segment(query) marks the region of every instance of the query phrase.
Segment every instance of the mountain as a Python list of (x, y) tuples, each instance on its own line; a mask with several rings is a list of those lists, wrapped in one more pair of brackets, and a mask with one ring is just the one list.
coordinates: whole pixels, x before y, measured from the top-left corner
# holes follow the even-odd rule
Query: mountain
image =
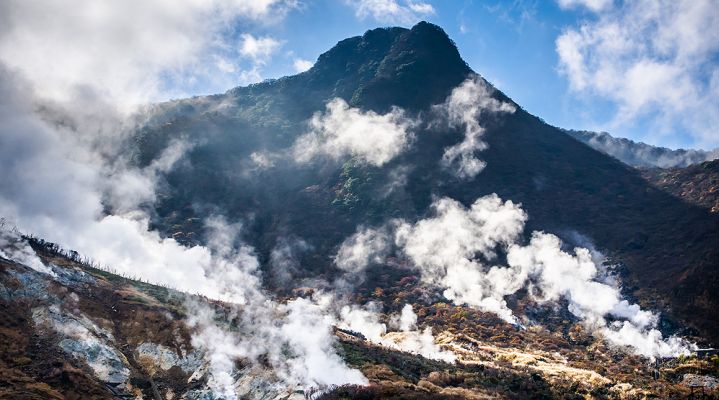
[[(263, 264), (267, 266), (273, 249), (287, 237), (299, 238), (314, 250), (300, 254), (301, 269), (293, 272), (294, 283), (338, 273), (332, 261), (340, 244), (361, 226), (378, 226), (395, 217), (415, 221), (429, 214), (433, 200), (444, 195), (468, 206), (481, 197), (493, 193), (521, 204), (529, 216), (527, 228), (555, 233), (572, 243), (573, 231), (590, 238), (596, 248), (623, 264), (624, 291), (681, 325), (691, 327), (716, 340), (719, 302), (715, 289), (719, 283), (719, 218), (705, 209), (687, 203), (651, 185), (636, 170), (581, 143), (562, 130), (544, 123), (489, 85), (494, 100), (514, 105), (516, 112), (480, 118), (488, 150), (478, 153), (487, 167), (472, 180), (460, 179), (441, 165), (444, 149), (461, 141), (464, 130), (454, 127), (439, 129), (427, 122), (419, 127), (411, 146), (389, 162), (378, 167), (349, 157), (339, 160), (328, 157), (312, 164), (298, 164), (286, 156), (272, 158), (272, 168), (262, 169), (254, 162), (260, 154), (284, 154), (308, 128), (308, 121), (332, 99), (341, 98), (351, 107), (382, 114), (401, 106), (406, 117), (429, 120), (453, 89), (473, 74), (445, 33), (433, 24), (421, 23), (410, 29), (395, 28), (370, 30), (362, 36), (346, 39), (321, 56), (309, 71), (293, 76), (230, 90), (225, 94), (187, 99), (158, 105), (152, 121), (138, 134), (136, 156), (138, 166), (148, 165), (172, 139), (189, 138), (196, 144), (183, 162), (169, 173), (158, 204), (154, 224), (167, 235), (189, 243), (200, 242), (203, 234), (197, 220), (219, 210), (230, 220), (243, 219), (247, 222), (247, 240), (255, 247)], [(287, 293), (294, 289), (281, 279), (281, 271), (266, 270), (266, 285)], [(398, 174), (404, 185), (385, 196)]]
[[(719, 342), (719, 215), (650, 184), (640, 171), (594, 149), (528, 112), (469, 68), (444, 30), (424, 21), (411, 28), (381, 28), (339, 42), (304, 73), (211, 95), (171, 101), (149, 107), (128, 151), (135, 167), (157, 174), (156, 201), (145, 206), (152, 226), (169, 244), (206, 245), (221, 262), (202, 264), (214, 267), (221, 294), (238, 294), (226, 302), (119, 276), (72, 251), (13, 230), (0, 229), (0, 398), (152, 398), (211, 399), (222, 398), (329, 399), (352, 398), (680, 398), (717, 385), (719, 358), (695, 349)], [(184, 149), (171, 168), (163, 168), (169, 149)], [(169, 268), (165, 274), (188, 280), (202, 278)], [(184, 253), (204, 262), (203, 248), (193, 247)]]
[(719, 158), (719, 149), (711, 151), (678, 149), (674, 150), (662, 147), (652, 146), (641, 142), (637, 142), (624, 138), (616, 138), (605, 132), (598, 132), (571, 130), (564, 130), (569, 135), (599, 151), (611, 156), (633, 167), (646, 168), (662, 168), (685, 167)]
[(698, 205), (707, 209), (713, 213), (719, 213), (719, 160), (714, 160), (682, 168), (656, 169), (650, 169), (643, 172), (643, 175), (656, 186), (684, 200), (689, 203)]

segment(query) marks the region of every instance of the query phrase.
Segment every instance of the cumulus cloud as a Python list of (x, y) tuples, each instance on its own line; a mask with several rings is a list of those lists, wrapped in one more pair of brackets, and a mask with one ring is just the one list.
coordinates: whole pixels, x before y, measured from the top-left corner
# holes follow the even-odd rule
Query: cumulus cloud
[(355, 9), (356, 16), (361, 19), (371, 18), (382, 23), (411, 25), (428, 16), (436, 14), (433, 6), (426, 2), (410, 0), (399, 1), (397, 0), (347, 0), (347, 3)]
[(245, 56), (267, 56), (266, 46), (274, 39), (262, 38), (253, 46), (245, 39), (237, 51), (233, 45), (229, 29), (244, 21), (260, 22), (281, 18), (296, 2), (283, 0), (182, 2), (147, 4), (138, 0), (119, 4), (74, 0), (70, 3), (50, 4), (33, 1), (8, 1), (0, 6), (3, 28), (0, 32), (0, 60), (12, 69), (19, 70), (30, 82), (38, 83), (37, 94), (50, 99), (64, 101), (70, 100), (74, 93), (91, 88), (108, 97), (118, 106), (129, 107), (148, 101), (180, 95), (200, 84), (222, 91), (237, 77), (227, 64), (211, 62), (221, 56), (225, 61)]
[(372, 111), (365, 112), (355, 108), (351, 108), (343, 99), (336, 98), (327, 103), (325, 112), (315, 114), (309, 122), (310, 131), (298, 138), (291, 150), (296, 162), (307, 163), (319, 156), (326, 156), (337, 160), (345, 157), (352, 156), (376, 166), (382, 166), (405, 150), (412, 138), (411, 130), (417, 123), (405, 116), (405, 112), (399, 108), (394, 108), (386, 114), (378, 114)]
[(615, 129), (629, 125), (647, 115), (656, 116), (652, 131), (645, 140), (656, 143), (658, 135), (665, 135), (680, 130), (689, 132), (697, 146), (716, 147), (719, 143), (716, 127), (719, 123), (719, 70), (715, 61), (719, 51), (719, 8), (714, 1), (706, 0), (688, 1), (640, 1), (622, 2), (620, 6), (612, 8), (593, 8), (596, 12), (593, 19), (584, 23), (580, 27), (567, 29), (556, 41), (560, 72), (567, 77), (572, 91), (597, 95), (609, 100), (616, 105), (616, 112), (608, 126)]
[(311, 61), (307, 60), (299, 58), (298, 58), (293, 61), (293, 66), (296, 72), (300, 73), (308, 70), (315, 64)]
[(239, 51), (243, 55), (251, 58), (258, 63), (263, 64), (277, 51), (281, 44), (280, 42), (268, 36), (260, 37), (256, 37), (248, 33), (246, 33), (241, 35), (241, 39)]
[(445, 115), (450, 128), (464, 127), (464, 138), (462, 142), (445, 149), (441, 163), (446, 167), (454, 169), (457, 176), (463, 179), (471, 179), (484, 169), (486, 164), (475, 156), (475, 153), (486, 149), (487, 145), (482, 139), (485, 129), (479, 124), (479, 118), (484, 115), (499, 113), (512, 113), (516, 110), (512, 104), (500, 101), (492, 97), (493, 90), (480, 76), (474, 76), (455, 88), (443, 104), (434, 107)]

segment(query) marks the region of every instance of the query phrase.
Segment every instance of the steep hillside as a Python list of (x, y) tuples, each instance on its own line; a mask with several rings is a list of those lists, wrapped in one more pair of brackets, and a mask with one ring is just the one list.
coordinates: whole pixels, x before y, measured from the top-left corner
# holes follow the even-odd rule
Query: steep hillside
[[(527, 229), (556, 233), (570, 244), (586, 245), (586, 237), (603, 253), (624, 263), (624, 291), (640, 300), (641, 305), (664, 313), (678, 326), (689, 326), (718, 341), (719, 323), (719, 245), (719, 218), (704, 208), (689, 204), (649, 184), (637, 170), (589, 147), (522, 110), (506, 96), (488, 86), (493, 100), (517, 111), (483, 115), (478, 119), (487, 149), (476, 154), (487, 166), (473, 178), (459, 177), (441, 163), (446, 149), (463, 141), (464, 129), (438, 116), (452, 90), (473, 75), (446, 34), (433, 24), (421, 23), (410, 29), (395, 28), (370, 30), (361, 37), (348, 38), (320, 57), (314, 67), (302, 74), (235, 89), (221, 95), (194, 98), (158, 105), (149, 124), (137, 134), (136, 162), (146, 166), (173, 140), (188, 140), (194, 145), (183, 162), (169, 173), (155, 213), (154, 225), (166, 234), (186, 243), (203, 242), (202, 218), (219, 212), (232, 221), (244, 221), (247, 241), (256, 248), (265, 272), (264, 282), (279, 293), (290, 293), (315, 278), (330, 280), (339, 273), (333, 261), (341, 243), (362, 226), (380, 226), (395, 218), (414, 222), (428, 215), (433, 200), (449, 196), (467, 206), (482, 196), (494, 193), (521, 205), (528, 215)], [(297, 162), (292, 151), (298, 139), (331, 110), (324, 106), (337, 97), (357, 112), (390, 113), (413, 127), (411, 141), (388, 161), (374, 164), (353, 156), (316, 158), (312, 163)], [(301, 242), (308, 251), (298, 252), (298, 268), (288, 272), (272, 267), (272, 253), (289, 239)]]
[[(240, 357), (235, 361), (235, 372), (229, 377), (236, 392), (225, 398), (207, 387), (214, 374), (210, 361), (217, 356), (203, 348), (195, 335), (199, 328), (191, 322), (194, 307), (201, 303), (213, 309), (217, 326), (239, 335), (231, 306), (114, 275), (68, 257), (53, 244), (31, 238), (32, 250), (23, 253), (24, 263), (37, 255), (40, 262), (29, 265), (0, 256), (0, 267), (0, 399), (117, 399), (126, 398), (171, 399), (261, 398), (286, 399), (387, 398), (445, 399), (464, 398), (577, 398), (582, 395), (597, 398), (685, 398), (692, 390), (692, 379), (703, 379), (708, 385), (715, 384), (719, 366), (714, 359), (681, 358), (648, 365), (644, 359), (607, 346), (587, 333), (580, 325), (559, 319), (552, 330), (537, 326), (519, 331), (489, 314), (440, 302), (429, 305), (417, 302), (419, 325), (432, 328), (441, 347), (457, 354), (457, 362), (438, 361), (373, 343), (353, 331), (335, 329), (334, 346), (347, 364), (360, 369), (369, 380), (368, 385), (295, 390), (278, 384), (279, 378), (270, 368), (258, 366)], [(412, 278), (380, 282), (387, 288), (381, 295), (373, 294), (374, 299), (390, 303), (415, 299), (421, 289)], [(4, 241), (3, 250), (23, 248), (26, 238)], [(401, 340), (405, 332), (388, 332), (386, 340)], [(547, 315), (550, 310), (535, 309), (535, 316)]]
[(616, 138), (605, 132), (594, 132), (588, 131), (566, 130), (566, 133), (597, 150), (613, 157), (633, 167), (648, 168), (664, 168), (685, 167), (719, 158), (719, 148), (712, 151), (678, 149), (674, 150), (662, 147), (657, 147), (623, 138)]
[(714, 213), (719, 213), (719, 159), (714, 161), (706, 162), (684, 168), (658, 169), (649, 169), (643, 172), (643, 175), (656, 186), (684, 200), (689, 203), (703, 207)]

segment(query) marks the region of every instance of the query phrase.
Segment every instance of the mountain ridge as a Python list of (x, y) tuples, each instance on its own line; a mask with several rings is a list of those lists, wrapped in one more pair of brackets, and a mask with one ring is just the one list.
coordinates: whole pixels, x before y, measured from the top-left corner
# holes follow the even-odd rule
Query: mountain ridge
[(719, 157), (719, 148), (711, 151), (688, 149), (678, 149), (674, 150), (667, 148), (654, 146), (641, 142), (636, 142), (629, 139), (613, 137), (608, 132), (597, 132), (574, 130), (564, 130), (567, 134), (586, 144), (631, 166), (641, 168), (663, 168), (686, 167), (707, 161), (711, 161)]

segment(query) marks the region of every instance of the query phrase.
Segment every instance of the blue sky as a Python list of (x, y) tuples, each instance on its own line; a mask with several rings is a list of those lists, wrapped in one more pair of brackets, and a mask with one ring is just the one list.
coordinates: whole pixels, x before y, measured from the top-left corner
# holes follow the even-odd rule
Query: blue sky
[[(256, 34), (274, 37), (281, 42), (280, 50), (262, 69), (262, 78), (272, 78), (294, 73), (293, 62), (296, 58), (314, 61), (317, 56), (345, 37), (360, 35), (366, 30), (381, 26), (411, 26), (414, 21), (426, 20), (441, 26), (457, 44), (461, 54), (471, 67), (529, 111), (556, 126), (575, 129), (605, 130), (615, 135), (664, 146), (710, 148), (719, 145), (718, 135), (700, 124), (695, 124), (682, 116), (672, 115), (673, 104), (654, 104), (649, 99), (637, 109), (629, 112), (630, 116), (618, 116), (632, 101), (626, 98), (633, 95), (630, 90), (620, 96), (609, 95), (598, 87), (573, 90), (570, 75), (563, 73), (556, 40), (567, 31), (579, 31), (583, 25), (601, 31), (603, 25), (631, 23), (632, 14), (641, 12), (619, 2), (603, 1), (560, 1), (483, 1), (479, 0), (427, 1), (434, 12), (414, 13), (414, 18), (365, 15), (358, 15), (357, 6), (350, 2), (318, 0), (304, 2), (297, 8), (289, 11), (282, 22), (257, 27)], [(705, 71), (717, 71), (717, 48), (713, 47), (700, 56), (707, 58), (698, 66), (691, 66), (691, 73), (703, 69), (705, 75), (696, 77), (696, 82), (703, 82), (707, 93), (711, 74)], [(624, 60), (622, 55), (617, 56), (619, 67), (630, 68), (646, 56), (646, 49), (638, 49), (635, 62)], [(631, 38), (632, 32), (623, 32), (627, 39), (641, 43), (657, 32), (648, 30)], [(716, 92), (703, 94), (712, 107), (717, 104)], [(584, 50), (600, 52), (599, 44), (587, 44)], [(623, 93), (628, 83), (617, 83), (616, 91)], [(660, 12), (655, 22), (663, 24), (666, 12)], [(419, 3), (396, 0), (399, 7)], [(707, 110), (693, 110), (699, 114), (706, 114)], [(660, 54), (655, 58), (661, 61), (665, 54)], [(717, 28), (715, 19), (708, 24)], [(597, 76), (602, 72), (596, 67)], [(709, 132), (694, 132), (702, 129)]]
[(0, 5), (0, 62), (30, 84), (37, 97), (73, 105), (90, 93), (124, 112), (145, 103), (202, 94), (221, 93), (233, 87), (293, 74), (309, 65), (340, 40), (382, 26), (410, 26), (423, 19), (441, 26), (451, 37), (470, 66), (530, 112), (559, 127), (603, 131), (656, 145), (711, 149), (719, 145), (719, 0), (291, 0), (174, 0), (170, 2), (134, 0), (100, 2), (93, 0), (67, 0), (66, 4), (36, 0), (7, 0)]
[[(580, 100), (568, 95), (568, 81), (557, 72), (558, 60), (554, 42), (562, 30), (586, 17), (586, 12), (574, 9), (562, 10), (555, 2), (509, 2), (460, 0), (432, 2), (435, 13), (419, 16), (419, 20), (425, 20), (441, 26), (456, 43), (463, 58), (475, 70), (529, 111), (558, 126), (570, 128), (599, 128), (588, 116), (581, 122), (571, 106)], [(358, 18), (352, 7), (340, 1), (320, 0), (306, 3), (290, 12), (282, 23), (255, 27), (256, 35), (271, 36), (281, 42), (281, 49), (262, 69), (261, 78), (275, 78), (296, 73), (293, 61), (298, 58), (314, 62), (319, 55), (328, 50), (342, 39), (363, 34), (366, 30), (384, 26), (402, 26), (411, 27), (412, 23), (380, 21), (372, 17)], [(594, 111), (601, 116), (609, 104), (594, 102)], [(211, 86), (207, 88), (198, 88), (198, 92), (218, 90)]]

